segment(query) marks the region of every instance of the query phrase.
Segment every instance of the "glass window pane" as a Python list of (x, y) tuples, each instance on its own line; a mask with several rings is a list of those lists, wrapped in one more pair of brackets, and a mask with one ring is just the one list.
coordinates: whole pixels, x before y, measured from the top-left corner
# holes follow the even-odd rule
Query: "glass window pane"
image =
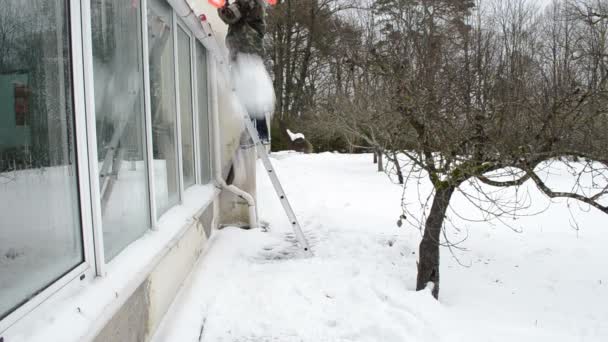
[(190, 38), (183, 29), (178, 28), (178, 55), (179, 77), (180, 111), (182, 145), (183, 171), (184, 187), (186, 188), (196, 183), (195, 182), (194, 145), (193, 120), (192, 89), (191, 69), (191, 59)]
[(197, 69), (198, 104), (200, 144), (201, 162), (201, 169), (202, 183), (205, 184), (211, 181), (210, 152), (209, 125), (208, 100), (207, 75), (207, 57), (205, 48), (200, 43), (196, 43)]
[(176, 124), (175, 73), (172, 22), (172, 8), (163, 0), (148, 0), (148, 26), (149, 48), (150, 78), (151, 106), (153, 134), (153, 146), (155, 185), (157, 211), (158, 217), (179, 202), (177, 151)]
[(93, 0), (91, 4), (94, 66), (96, 118), (100, 187), (103, 222), (104, 245), (106, 260), (110, 260), (132, 242), (144, 234), (150, 226), (145, 148), (143, 91), (141, 10), (139, 1), (107, 0)]
[(0, 27), (9, 29), (0, 34), (0, 129), (0, 319), (84, 261), (75, 148), (74, 117), (72, 98), (69, 13), (64, 0), (4, 0), (0, 14)]

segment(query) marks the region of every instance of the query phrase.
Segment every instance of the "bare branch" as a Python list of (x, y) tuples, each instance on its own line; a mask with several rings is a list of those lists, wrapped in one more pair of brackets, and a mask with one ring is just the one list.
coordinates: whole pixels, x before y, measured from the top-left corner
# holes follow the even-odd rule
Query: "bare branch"
[(597, 200), (604, 195), (608, 195), (608, 192), (605, 191), (591, 197), (587, 197), (576, 193), (564, 192), (556, 192), (551, 190), (534, 171), (528, 171), (527, 173), (537, 186), (538, 189), (550, 198), (565, 198), (574, 199), (592, 206), (607, 214), (608, 214), (608, 206), (601, 205)]

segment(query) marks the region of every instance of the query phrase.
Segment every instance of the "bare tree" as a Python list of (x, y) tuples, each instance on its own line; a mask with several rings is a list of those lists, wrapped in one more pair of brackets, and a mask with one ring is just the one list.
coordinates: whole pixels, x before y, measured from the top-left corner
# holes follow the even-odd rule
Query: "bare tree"
[[(557, 0), (545, 10), (526, 0), (374, 0), (369, 9), (362, 9), (349, 16), (323, 13), (324, 23), (333, 27), (329, 40), (333, 46), (329, 49), (312, 49), (314, 62), (308, 70), (304, 91), (289, 96), (305, 97), (299, 100), (302, 117), (310, 116), (317, 122), (311, 126), (328, 135), (339, 133), (350, 146), (380, 152), (388, 159), (387, 172), (406, 187), (413, 186), (424, 177), (432, 186), (432, 194), (414, 200), (422, 215), (408, 208), (409, 199), (404, 199), (401, 219), (422, 229), (422, 239), (419, 249), (417, 289), (423, 289), (433, 282), (433, 295), (438, 298), (440, 274), (440, 246), (455, 247), (445, 234), (453, 216), (463, 215), (449, 208), (455, 193), (459, 192), (489, 218), (515, 214), (529, 204), (526, 197), (500, 200), (493, 194), (499, 189), (520, 187), (526, 183), (533, 184), (549, 198), (563, 198), (584, 203), (600, 211), (608, 213), (608, 93), (608, 21), (607, 0)], [(560, 162), (573, 176), (573, 186), (568, 189), (554, 189), (546, 171), (548, 166)]]
[[(422, 289), (433, 282), (433, 295), (437, 298), (439, 291), (439, 259), (441, 245), (453, 246), (445, 237), (446, 218), (452, 197), (465, 184), (472, 184), (477, 193), (464, 196), (489, 215), (498, 216), (515, 213), (525, 203), (496, 201), (488, 192), (497, 187), (518, 187), (529, 181), (550, 198), (566, 198), (582, 202), (608, 213), (608, 209), (602, 200), (608, 193), (606, 185), (606, 84), (607, 70), (603, 65), (605, 35), (602, 26), (584, 16), (572, 19), (573, 5), (556, 3), (545, 15), (526, 1), (495, 0), (487, 7), (471, 1), (417, 1), (379, 0), (374, 4), (379, 26), (370, 58), (373, 86), (389, 95), (366, 106), (354, 105), (368, 115), (342, 114), (344, 127), (358, 134), (372, 146), (379, 142), (398, 161), (398, 155), (406, 156), (414, 166), (404, 178), (407, 187), (409, 180), (425, 176), (432, 184), (433, 192), (422, 215), (418, 220), (405, 208), (404, 216), (420, 226), (423, 232), (419, 253), (417, 289)], [(567, 191), (552, 189), (544, 176), (544, 167), (557, 159), (569, 164), (577, 184)], [(590, 184), (583, 184), (584, 175), (594, 179)], [(479, 202), (492, 202), (493, 211)], [(350, 102), (361, 102), (355, 95)]]

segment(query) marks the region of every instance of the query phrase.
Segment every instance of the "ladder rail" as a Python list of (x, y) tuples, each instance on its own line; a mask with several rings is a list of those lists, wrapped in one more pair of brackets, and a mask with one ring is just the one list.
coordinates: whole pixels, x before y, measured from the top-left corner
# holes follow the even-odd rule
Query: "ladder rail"
[[(130, 104), (132, 110), (128, 110), (115, 127), (112, 137), (107, 146), (105, 155), (99, 171), (100, 185), (100, 194), (102, 205), (102, 211), (105, 211), (106, 205), (111, 195), (119, 174), (123, 156), (122, 153), (121, 142), (127, 132), (127, 127), (137, 111), (138, 100), (142, 101), (141, 94), (143, 88), (137, 90), (136, 98), (135, 96)], [(170, 31), (168, 24), (158, 17), (160, 26), (158, 29), (155, 40), (150, 49), (150, 56), (155, 59), (160, 58), (161, 52), (169, 41)], [(103, 101), (113, 101), (109, 97), (109, 91), (107, 86), (104, 90)], [(151, 11), (148, 15), (154, 15)], [(152, 168), (152, 165), (147, 166)]]
[(277, 195), (290, 222), (291, 227), (300, 246), (308, 256), (312, 255), (309, 245), (298, 220), (289, 201), (274, 169), (264, 146), (261, 142), (256, 128), (255, 128), (249, 115), (246, 115), (244, 119), (246, 128), (253, 141), (253, 143), (260, 157)]

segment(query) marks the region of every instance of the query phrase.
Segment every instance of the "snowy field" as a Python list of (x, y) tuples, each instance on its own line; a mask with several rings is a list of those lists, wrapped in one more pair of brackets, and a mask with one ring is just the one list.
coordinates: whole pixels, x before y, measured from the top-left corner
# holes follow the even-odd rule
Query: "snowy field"
[[(468, 249), (457, 253), (461, 266), (446, 248), (442, 250), (440, 302), (436, 302), (427, 291), (415, 292), (416, 256), (420, 232), (413, 228), (397, 228), (396, 222), (400, 214), (401, 187), (390, 182), (386, 175), (376, 172), (370, 155), (361, 155), (273, 153), (273, 162), (316, 254), (310, 259), (297, 257), (281, 207), (262, 168), (258, 172), (260, 216), (271, 224), (271, 232), (247, 231), (228, 228), (213, 234), (206, 255), (186, 283), (155, 338), (155, 342), (168, 341), (395, 341), (535, 341), (608, 341), (608, 218), (596, 210), (558, 200), (540, 215), (509, 221), (510, 228), (498, 221), (473, 223), (455, 219), (455, 223), (468, 237), (461, 247)], [(530, 186), (530, 195), (536, 205), (520, 214), (532, 213), (551, 202)], [(461, 211), (477, 212), (458, 194), (451, 203)], [(413, 186), (406, 190), (407, 200), (415, 204), (417, 188)], [(568, 182), (566, 175), (556, 175), (557, 182)]]

